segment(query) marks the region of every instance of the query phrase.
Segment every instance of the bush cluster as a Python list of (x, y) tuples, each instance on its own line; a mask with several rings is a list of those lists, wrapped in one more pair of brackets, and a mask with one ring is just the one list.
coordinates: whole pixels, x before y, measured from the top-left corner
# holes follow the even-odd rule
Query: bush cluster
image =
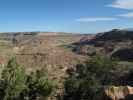
[(49, 81), (49, 80), (44, 73), (43, 70), (39, 70), (35, 72), (31, 72), (33, 73), (27, 75), (24, 68), (17, 64), (17, 63), (15, 59), (16, 58), (12, 58), (4, 68), (1, 74), (0, 83), (0, 100), (35, 100), (43, 98), (45, 99), (52, 91), (53, 86), (51, 81)]
[(117, 83), (117, 81), (115, 81), (115, 75), (114, 77), (113, 73), (115, 69), (115, 66), (117, 66), (117, 61), (111, 59), (107, 57), (103, 57), (95, 56), (90, 60), (88, 61), (84, 64), (79, 64), (76, 66), (76, 70), (72, 73), (71, 73), (70, 77), (66, 80), (64, 86), (65, 84), (65, 89), (64, 100), (96, 100), (97, 95), (99, 94), (103, 86), (108, 85), (118, 84)]

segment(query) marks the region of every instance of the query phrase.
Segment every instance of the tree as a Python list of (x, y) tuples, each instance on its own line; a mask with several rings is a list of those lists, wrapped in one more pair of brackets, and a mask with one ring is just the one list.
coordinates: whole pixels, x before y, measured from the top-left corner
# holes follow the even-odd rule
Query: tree
[(51, 93), (53, 89), (53, 85), (51, 81), (49, 81), (49, 80), (46, 76), (44, 72), (44, 70), (37, 70), (37, 71), (28, 76), (27, 81), (28, 90), (27, 93), (30, 100), (36, 100), (38, 98), (44, 98), (44, 99)]
[(113, 72), (115, 69), (115, 65), (116, 67), (117, 63), (116, 61), (111, 59), (107, 57), (94, 56), (91, 60), (85, 62), (85, 64), (78, 64), (76, 67), (76, 69), (65, 82), (64, 84), (65, 86), (65, 91), (64, 100), (95, 100), (97, 95), (99, 94), (99, 92), (104, 85), (116, 84), (115, 80), (114, 82)]
[(3, 84), (1, 84), (0, 85), (2, 85), (1, 88), (3, 87), (3, 93), (4, 91), (3, 100), (11, 100), (18, 99), (20, 94), (23, 90), (27, 88), (26, 85), (26, 76), (25, 71), (22, 67), (18, 65), (14, 57), (13, 59), (12, 59), (8, 62), (7, 67), (6, 65), (2, 73), (2, 80), (1, 78), (2, 83), (4, 83), (4, 87)]
[(15, 58), (12, 58), (5, 67), (2, 72), (2, 76), (0, 80), (0, 100), (37, 100), (37, 99), (42, 97), (45, 98), (50, 95), (51, 91), (52, 93), (53, 85), (51, 81), (50, 81), (46, 75), (43, 70), (38, 70), (27, 75), (25, 71), (24, 67), (21, 66), (17, 63)]

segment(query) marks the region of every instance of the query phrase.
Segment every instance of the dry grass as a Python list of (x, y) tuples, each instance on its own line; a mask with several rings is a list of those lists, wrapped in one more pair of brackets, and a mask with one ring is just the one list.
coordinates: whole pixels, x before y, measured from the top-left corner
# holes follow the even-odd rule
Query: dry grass
[(58, 84), (57, 89), (58, 90), (63, 87), (63, 82), (65, 77), (67, 77), (66, 72), (67, 69), (71, 67), (74, 67), (77, 63), (82, 62), (86, 59), (86, 57), (79, 55), (76, 54), (62, 46), (63, 45), (68, 45), (74, 42), (79, 41), (82, 36), (78, 35), (73, 36), (69, 35), (71, 36), (46, 36), (36, 37), (30, 40), (24, 41), (23, 43), (19, 43), (19, 47), (22, 48), (16, 55), (17, 59), (19, 63), (27, 68), (27, 71), (29, 71), (43, 68), (47, 70), (48, 72), (49, 77), (53, 80)]

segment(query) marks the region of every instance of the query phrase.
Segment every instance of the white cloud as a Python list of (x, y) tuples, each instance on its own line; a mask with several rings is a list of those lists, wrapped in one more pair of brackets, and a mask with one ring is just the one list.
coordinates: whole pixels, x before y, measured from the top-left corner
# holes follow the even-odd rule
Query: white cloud
[(117, 15), (119, 16), (129, 18), (133, 18), (133, 12), (131, 12), (129, 13)]
[(85, 17), (87, 18), (80, 18), (75, 21), (82, 22), (90, 22), (103, 21), (110, 21), (117, 20), (117, 18), (107, 17), (91, 17), (93, 18), (89, 17)]
[(111, 7), (125, 9), (133, 9), (133, 0), (117, 0), (112, 4), (107, 6)]

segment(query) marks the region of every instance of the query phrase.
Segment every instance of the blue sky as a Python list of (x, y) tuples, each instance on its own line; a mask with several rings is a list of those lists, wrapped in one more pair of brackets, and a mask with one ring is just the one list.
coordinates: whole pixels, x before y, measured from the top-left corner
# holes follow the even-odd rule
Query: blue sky
[(0, 32), (8, 32), (29, 31), (48, 31), (69, 32), (74, 32), (89, 33), (93, 33), (110, 30), (110, 29), (115, 28), (133, 28), (133, 0), (0, 0)]

